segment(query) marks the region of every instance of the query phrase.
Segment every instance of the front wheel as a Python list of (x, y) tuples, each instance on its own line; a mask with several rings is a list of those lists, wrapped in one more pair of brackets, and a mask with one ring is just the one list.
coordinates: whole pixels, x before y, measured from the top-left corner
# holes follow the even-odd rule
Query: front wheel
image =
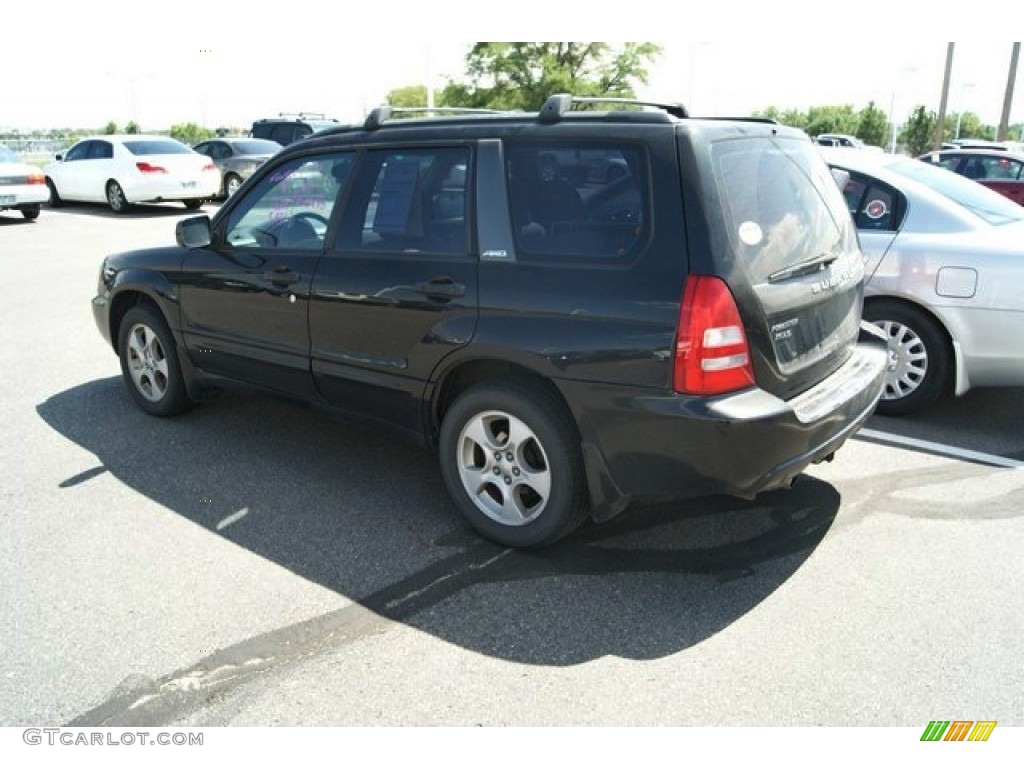
[(950, 355), (944, 332), (933, 319), (914, 307), (891, 301), (876, 301), (866, 305), (863, 317), (883, 329), (888, 341), (890, 367), (887, 373), (883, 393), (877, 407), (877, 413), (893, 416), (903, 415), (932, 404), (945, 392), (950, 373)]
[(148, 305), (140, 305), (127, 310), (121, 322), (118, 335), (118, 349), (124, 381), (134, 401), (145, 412), (155, 416), (173, 416), (191, 409), (194, 405), (187, 395), (173, 337), (159, 311)]
[(550, 545), (579, 527), (587, 514), (587, 494), (580, 443), (575, 425), (561, 401), (544, 387), (528, 382), (494, 382), (477, 385), (460, 396), (444, 416), (440, 437), (440, 465), (447, 489), (465, 519), (485, 537), (505, 546), (529, 548)]

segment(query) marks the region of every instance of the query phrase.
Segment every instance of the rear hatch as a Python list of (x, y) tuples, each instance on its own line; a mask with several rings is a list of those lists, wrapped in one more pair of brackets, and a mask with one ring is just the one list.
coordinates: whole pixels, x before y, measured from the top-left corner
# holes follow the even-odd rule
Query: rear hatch
[[(804, 134), (777, 126), (758, 126), (732, 133), (719, 129), (704, 133), (709, 142), (694, 162), (701, 168), (709, 246), (704, 270), (725, 280), (736, 301), (747, 336), (757, 386), (785, 400), (817, 384), (846, 361), (857, 342), (861, 315), (864, 268), (855, 230), (835, 179), (809, 139)], [(691, 265), (694, 271), (703, 271), (699, 262)]]

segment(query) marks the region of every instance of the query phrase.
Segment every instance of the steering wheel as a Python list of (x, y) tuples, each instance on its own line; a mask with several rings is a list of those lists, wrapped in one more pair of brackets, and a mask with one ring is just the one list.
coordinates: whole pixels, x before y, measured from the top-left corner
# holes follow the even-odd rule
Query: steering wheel
[(317, 213), (310, 211), (302, 211), (290, 217), (292, 220), (307, 219), (322, 224), (325, 229), (329, 226), (329, 222), (327, 218)]

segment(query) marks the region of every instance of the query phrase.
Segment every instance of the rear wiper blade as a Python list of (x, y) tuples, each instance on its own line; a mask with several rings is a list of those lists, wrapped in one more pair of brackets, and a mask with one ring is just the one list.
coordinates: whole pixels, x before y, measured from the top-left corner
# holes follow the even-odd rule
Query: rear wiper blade
[(786, 267), (771, 274), (767, 277), (769, 282), (777, 282), (795, 277), (801, 276), (822, 270), (837, 260), (839, 256), (829, 253), (825, 253), (809, 260)]

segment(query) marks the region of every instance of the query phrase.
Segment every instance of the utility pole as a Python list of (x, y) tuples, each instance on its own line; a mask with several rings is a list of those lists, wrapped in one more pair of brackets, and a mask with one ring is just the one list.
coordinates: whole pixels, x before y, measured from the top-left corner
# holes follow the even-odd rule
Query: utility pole
[(1001, 117), (996, 138), (997, 142), (1006, 140), (1008, 132), (1010, 114), (1021, 43), (1016, 41), (1013, 45), (1009, 70)]
[(933, 150), (940, 150), (943, 142), (944, 125), (946, 112), (953, 60), (955, 43), (949, 42), (947, 45), (947, 52), (945, 70), (939, 109), (933, 141)]

